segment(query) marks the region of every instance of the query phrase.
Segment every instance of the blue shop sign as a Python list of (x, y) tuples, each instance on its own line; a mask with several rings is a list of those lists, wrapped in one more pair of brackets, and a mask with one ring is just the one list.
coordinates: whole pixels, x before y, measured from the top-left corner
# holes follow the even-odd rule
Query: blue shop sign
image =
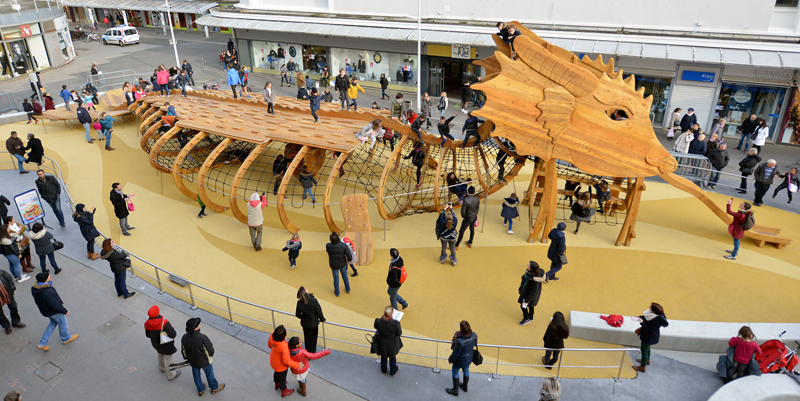
[(695, 71), (685, 70), (682, 73), (681, 79), (685, 81), (713, 82), (715, 78), (715, 73)]

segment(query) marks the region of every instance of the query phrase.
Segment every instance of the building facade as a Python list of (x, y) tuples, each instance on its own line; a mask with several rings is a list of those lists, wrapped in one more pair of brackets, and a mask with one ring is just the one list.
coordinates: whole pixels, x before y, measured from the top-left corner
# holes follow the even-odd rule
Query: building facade
[(67, 19), (60, 7), (54, 5), (48, 8), (47, 3), (19, 2), (20, 10), (9, 9), (0, 16), (0, 70), (0, 80), (24, 76), (31, 73), (62, 65), (72, 60), (75, 56), (74, 48), (68, 31)]
[(125, 1), (105, 0), (67, 0), (63, 2), (65, 11), (70, 21), (77, 24), (93, 25), (96, 21), (98, 27), (101, 31), (108, 27), (119, 25), (126, 25), (141, 27), (165, 28), (169, 26), (169, 20), (167, 12), (171, 12), (172, 25), (174, 29), (192, 30), (203, 30), (203, 27), (197, 25), (196, 20), (211, 8), (218, 5), (213, 2), (185, 1), (172, 1), (168, 11), (163, 0), (129, 0)]
[[(511, 0), (500, 2), (433, 0), (412, 4), (394, 2), (366, 3), (354, 0), (242, 0), (234, 9), (214, 10), (196, 21), (201, 25), (231, 28), (242, 56), (242, 63), (258, 70), (275, 70), (290, 59), (312, 75), (327, 65), (334, 75), (341, 67), (365, 81), (377, 81), (383, 73), (397, 89), (419, 86), (434, 97), (442, 90), (458, 100), (463, 83), (485, 73), (471, 62), (491, 54), (495, 47), (490, 34), (496, 32), (495, 22), (517, 20), (547, 40), (582, 57), (613, 59), (616, 67), (636, 76), (637, 87), (644, 87), (646, 95), (654, 96), (650, 116), (653, 126), (665, 128), (673, 110), (694, 108), (702, 128), (708, 130), (723, 116), (729, 121), (726, 136), (735, 137), (738, 125), (752, 113), (768, 121), (771, 142), (798, 144), (786, 122), (791, 109), (796, 105), (798, 71), (800, 67), (800, 13), (797, 0), (689, 0), (624, 2), (619, 0), (597, 1)], [(417, 54), (417, 36), (421, 39), (421, 51)]]

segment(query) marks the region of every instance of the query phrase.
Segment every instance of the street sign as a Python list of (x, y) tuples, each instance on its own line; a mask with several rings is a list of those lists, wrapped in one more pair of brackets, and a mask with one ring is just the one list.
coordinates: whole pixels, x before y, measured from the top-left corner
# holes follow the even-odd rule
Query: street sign
[(14, 198), (15, 203), (22, 219), (22, 223), (27, 225), (44, 218), (45, 213), (37, 191), (32, 189), (16, 196)]
[(30, 73), (29, 76), (29, 81), (32, 83), (36, 83), (38, 80), (36, 73)]

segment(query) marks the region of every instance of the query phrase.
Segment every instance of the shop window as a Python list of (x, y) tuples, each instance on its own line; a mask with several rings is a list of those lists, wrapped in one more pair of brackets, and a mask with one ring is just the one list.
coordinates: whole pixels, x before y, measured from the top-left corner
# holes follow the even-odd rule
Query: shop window
[(39, 24), (30, 24), (31, 32), (32, 36), (33, 35), (41, 34), (41, 32)]
[(313, 72), (319, 74), (325, 66), (328, 66), (328, 60), (326, 48), (322, 46), (312, 46), (302, 45), (302, 69), (309, 72)]
[(765, 119), (770, 130), (769, 142), (774, 138), (779, 127), (779, 115), (786, 93), (786, 88), (780, 88), (728, 83), (723, 82), (716, 109), (716, 119), (726, 117), (728, 122), (726, 136), (737, 136), (736, 131), (739, 125), (752, 114), (756, 114), (757, 117)]
[(298, 50), (303, 47), (297, 44), (257, 41), (251, 41), (251, 47), (252, 63), (254, 68), (274, 70), (279, 70), (281, 66), (287, 63), (290, 59), (298, 66), (302, 65), (302, 53)]
[(798, 5), (798, 0), (776, 0), (775, 6), (779, 7), (797, 7)]
[[(635, 75), (635, 86), (637, 90), (641, 87), (644, 87), (644, 97), (653, 96), (649, 117), (653, 126), (663, 126), (665, 117), (669, 115), (666, 110), (671, 88), (672, 78), (666, 78), (642, 76)], [(624, 79), (630, 75), (625, 74)]]
[(0, 29), (0, 31), (2, 34), (3, 39), (8, 40), (8, 39), (12, 39), (21, 38), (21, 33), (19, 29), (19, 26), (11, 26), (9, 27), (5, 27)]
[(11, 68), (16, 76), (23, 75), (29, 72), (32, 72), (34, 67), (24, 40), (20, 39), (15, 41), (6, 42), (6, 43), (11, 61)]
[(48, 56), (46, 48), (44, 43), (43, 36), (34, 36), (26, 39), (30, 58), (33, 64), (32, 65), (35, 69), (40, 70), (51, 66)]
[(417, 56), (399, 53), (377, 52), (347, 49), (330, 48), (330, 59), (332, 75), (338, 74), (339, 68), (344, 68), (348, 75), (356, 76), (359, 80), (376, 82), (380, 80), (381, 74), (385, 74), (390, 83), (403, 85), (416, 86), (418, 82), (416, 75), (417, 61)]

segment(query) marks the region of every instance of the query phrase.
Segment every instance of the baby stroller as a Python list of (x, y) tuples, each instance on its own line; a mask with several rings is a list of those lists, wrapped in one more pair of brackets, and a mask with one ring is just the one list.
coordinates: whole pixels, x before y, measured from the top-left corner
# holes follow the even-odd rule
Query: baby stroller
[(796, 341), (798, 348), (792, 350), (779, 338), (787, 332), (784, 331), (775, 339), (767, 341), (760, 346), (762, 353), (756, 360), (762, 373), (781, 373), (787, 371), (791, 371), (797, 366), (799, 361), (796, 354), (798, 349), (800, 349), (800, 343)]

